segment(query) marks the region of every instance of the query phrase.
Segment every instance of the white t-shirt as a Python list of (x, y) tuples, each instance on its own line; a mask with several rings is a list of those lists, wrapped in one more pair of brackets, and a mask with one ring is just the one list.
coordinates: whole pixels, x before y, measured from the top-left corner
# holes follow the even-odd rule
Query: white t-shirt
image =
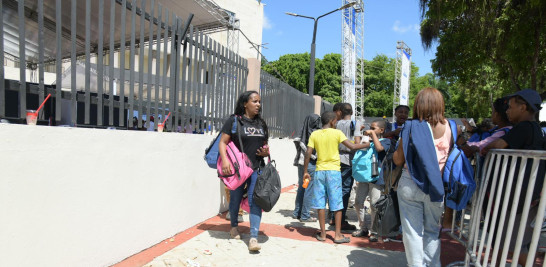
[[(345, 135), (349, 141), (354, 141), (354, 137), (363, 137), (362, 133), (360, 131), (361, 123), (357, 121), (354, 122), (354, 129), (351, 134), (351, 123), (354, 121), (348, 120), (338, 120), (336, 128), (342, 131)], [(354, 153), (348, 148), (345, 145), (341, 144), (339, 146), (340, 156), (340, 162), (346, 165), (351, 165), (351, 160)]]

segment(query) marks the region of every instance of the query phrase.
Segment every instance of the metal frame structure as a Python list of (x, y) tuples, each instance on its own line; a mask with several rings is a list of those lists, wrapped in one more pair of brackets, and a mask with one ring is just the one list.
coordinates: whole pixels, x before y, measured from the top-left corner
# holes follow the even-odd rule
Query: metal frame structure
[[(403, 41), (399, 41), (397, 42), (396, 51), (395, 72), (394, 77), (394, 82), (393, 105), (393, 123), (396, 119), (394, 115), (395, 111), (395, 108), (399, 105), (400, 101), (401, 76), (402, 70), (402, 60), (403, 52), (405, 52), (411, 56), (412, 55), (412, 51)], [(410, 73), (411, 71), (411, 66), (410, 68)]]
[(364, 117), (364, 66), (363, 62), (364, 56), (364, 4), (362, 0), (342, 0), (342, 6), (356, 1), (352, 7), (342, 10), (342, 87), (342, 98), (343, 102), (350, 103), (354, 108), (354, 117)]

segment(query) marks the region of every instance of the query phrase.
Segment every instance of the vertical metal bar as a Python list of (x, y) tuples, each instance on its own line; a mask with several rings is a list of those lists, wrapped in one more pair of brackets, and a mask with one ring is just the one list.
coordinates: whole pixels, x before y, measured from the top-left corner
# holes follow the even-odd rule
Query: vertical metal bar
[[(129, 83), (130, 81), (129, 90), (128, 101), (129, 105), (128, 116), (128, 127), (134, 127), (132, 118), (134, 115), (134, 102), (135, 70), (135, 47), (136, 15), (136, 6), (137, 0), (133, 0), (131, 4), (131, 28), (130, 51), (130, 78)], [(138, 114), (139, 118), (142, 114)]]
[(184, 42), (184, 46), (182, 48), (182, 72), (181, 81), (180, 83), (182, 88), (181, 89), (181, 113), (182, 113), (179, 119), (181, 120), (182, 131), (184, 131), (184, 128), (187, 123), (187, 99), (186, 94), (188, 89), (187, 78), (188, 61), (187, 52), (188, 49), (186, 49), (189, 45), (189, 39), (187, 33), (185, 34), (187, 35), (181, 37)]
[(200, 127), (202, 127), (202, 114), (203, 104), (202, 99), (203, 93), (202, 95), (203, 89), (203, 81), (202, 77), (203, 69), (202, 57), (203, 53), (202, 47), (203, 43), (203, 34), (201, 30), (199, 33), (198, 45), (196, 46), (198, 55), (196, 55), (197, 63), (197, 67), (196, 71), (197, 71), (196, 97), (196, 101), (194, 105), (196, 109), (200, 111), (196, 115), (196, 120), (195, 124), (198, 128), (198, 132), (201, 131)]
[(103, 97), (104, 77), (104, 71), (103, 44), (104, 40), (103, 36), (104, 28), (104, 0), (99, 0), (99, 10), (98, 27), (99, 33), (98, 48), (97, 71), (98, 72), (97, 77), (97, 125), (102, 126), (103, 124), (103, 110), (104, 108), (103, 103), (104, 95)]
[(19, 25), (21, 26), (19, 30), (19, 49), (20, 71), (20, 77), (19, 100), (19, 108), (20, 106), (19, 115), (20, 118), (26, 118), (26, 67), (25, 44), (26, 40), (25, 23), (25, 9), (24, 11), (25, 5), (24, 0), (20, 0), (18, 3), (18, 7)]
[(193, 129), (196, 130), (198, 125), (198, 122), (196, 118), (197, 108), (196, 102), (198, 91), (198, 76), (199, 66), (198, 55), (199, 37), (200, 31), (196, 28), (195, 27), (193, 36), (194, 44), (193, 48), (194, 50), (193, 64), (192, 81), (192, 100), (191, 104), (192, 110), (191, 116), (193, 123)]
[(139, 78), (138, 97), (137, 101), (138, 111), (139, 116), (138, 117), (138, 128), (142, 127), (143, 103), (143, 96), (144, 74), (144, 36), (145, 26), (144, 28), (145, 23), (146, 5), (146, 0), (141, 0), (140, 26), (140, 36), (139, 45), (140, 49), (139, 54)]
[(85, 98), (84, 119), (84, 124), (90, 124), (90, 42), (91, 14), (91, 0), (86, 0), (85, 5), (86, 14), (85, 17), (85, 37), (86, 35), (85, 42)]
[(220, 84), (219, 89), (220, 96), (219, 100), (220, 110), (220, 114), (221, 126), (223, 123), (225, 118), (227, 102), (226, 99), (225, 80), (224, 67), (225, 69), (224, 53), (225, 49), (224, 48), (220, 43), (219, 46), (219, 71), (218, 76), (219, 76), (218, 80)]
[(176, 45), (177, 49), (176, 58), (177, 59), (176, 66), (176, 78), (177, 82), (176, 89), (175, 102), (174, 104), (175, 108), (174, 112), (175, 116), (173, 116), (174, 120), (173, 119), (174, 125), (174, 131), (178, 132), (179, 126), (182, 130), (181, 119), (181, 114), (182, 116), (180, 103), (181, 97), (181, 93), (183, 86), (182, 74), (181, 73), (183, 61), (183, 56), (182, 58), (183, 51), (183, 47), (182, 45), (184, 38), (182, 30), (182, 22), (181, 18), (178, 25), (177, 34), (177, 40)]
[[(174, 106), (174, 98), (176, 94), (176, 81), (177, 77), (176, 68), (176, 58), (177, 52), (176, 43), (176, 39), (178, 28), (178, 24), (179, 18), (172, 12), (172, 19), (171, 42), (170, 65), (169, 89), (168, 91), (169, 99), (169, 106), (168, 104), (169, 111), (173, 116)], [(172, 130), (172, 117), (171, 120), (167, 121), (166, 129)]]
[[(55, 98), (55, 121), (58, 122), (61, 120), (61, 115), (62, 97), (61, 92), (62, 94), (62, 32), (62, 16), (61, 11), (62, 9), (61, 0), (56, 0), (56, 7), (55, 11), (56, 15), (56, 72)], [(3, 43), (3, 38), (0, 38), (2, 41)]]
[(0, 118), (5, 117), (5, 80), (4, 59), (4, 39), (3, 18), (3, 1), (0, 1), (0, 62), (2, 63), (0, 66)]
[[(530, 263), (534, 262), (535, 254), (537, 250), (538, 243), (541, 233), (541, 227), (534, 227), (533, 231), (532, 238), (529, 248), (529, 252), (528, 257), (526, 261), (528, 265), (532, 265)], [(544, 216), (546, 205), (546, 184), (543, 184), (543, 187), (541, 191), (537, 214), (536, 213), (536, 218), (544, 218)], [(538, 179), (545, 179), (546, 177), (536, 177), (538, 169), (539, 168), (535, 169), (534, 165), (540, 161), (538, 158), (535, 158), (533, 164), (533, 172), (532, 176), (534, 176)], [(535, 226), (541, 220), (535, 220)], [(543, 265), (546, 264), (543, 261)]]
[[(527, 220), (531, 220), (534, 218), (529, 218), (529, 213), (537, 176), (539, 159), (535, 159), (532, 164), (531, 171), (528, 181), (527, 187), (525, 192), (525, 196), (523, 206), (524, 207), (521, 215), (521, 219), (517, 234), (517, 237), (515, 241), (515, 249), (512, 256), (514, 259), (518, 259), (520, 255), (525, 229), (527, 224)], [(513, 204), (510, 217), (509, 227), (513, 228), (513, 221), (515, 219), (518, 203), (522, 189), (522, 183), (528, 161), (528, 157), (521, 157), (521, 164), (520, 166), (518, 181), (516, 186)], [(536, 217), (535, 228), (541, 228), (540, 223), (544, 217)], [(527, 257), (527, 266), (532, 266), (530, 263), (535, 259)], [(540, 177), (540, 179), (544, 179), (544, 177)], [(507, 235), (508, 239), (511, 236)]]
[(2, 63), (0, 66), (0, 118), (5, 116), (5, 80), (4, 59), (4, 39), (3, 18), (3, 1), (0, 1), (0, 62)]
[(233, 53), (228, 47), (227, 52), (227, 60), (226, 58), (227, 66), (227, 72), (226, 76), (227, 78), (228, 98), (229, 99), (228, 104), (229, 102), (228, 109), (228, 114), (236, 112), (233, 110), (232, 112), (231, 107), (235, 106), (234, 105), (235, 101), (235, 92), (233, 86)]
[[(164, 44), (163, 71), (163, 76), (162, 91), (161, 100), (162, 114), (161, 118), (164, 119), (165, 115), (165, 105), (166, 97), (167, 77), (167, 70), (168, 52), (167, 54), (168, 46), (168, 38), (169, 40), (168, 31), (168, 26), (170, 22), (169, 17), (172, 17), (172, 12), (169, 12), (166, 7), (165, 11), (166, 11), (165, 29), (164, 34)], [(159, 116), (159, 111), (158, 113), (158, 118)]]
[[(146, 107), (147, 121), (150, 122), (150, 116), (152, 115), (151, 108), (151, 97), (152, 83), (153, 85), (152, 78), (153, 49), (154, 31), (154, 23), (153, 23), (155, 12), (155, 0), (151, 0), (151, 7), (149, 25), (149, 30), (148, 53), (148, 72), (146, 88), (147, 88), (147, 102)], [(158, 24), (160, 26), (160, 20)], [(158, 38), (155, 39), (158, 41)]]
[[(109, 107), (109, 112), (108, 125), (114, 125), (114, 62), (115, 64), (114, 56), (115, 42), (114, 44), (115, 34), (115, 24), (116, 26), (115, 20), (116, 0), (110, 0), (110, 26), (109, 55), (108, 59), (109, 69), (109, 99), (108, 103)], [(120, 71), (124, 71), (121, 68)]]
[(71, 11), (71, 126), (76, 126), (77, 122), (77, 102), (76, 79), (76, 70), (77, 66), (76, 55), (76, 39), (77, 23), (76, 19), (77, 7), (77, 0), (72, 0)]
[(214, 89), (214, 108), (215, 126), (215, 130), (219, 130), (222, 126), (221, 115), (220, 117), (221, 111), (221, 94), (220, 71), (221, 73), (220, 66), (221, 62), (220, 61), (220, 46), (218, 42), (214, 40), (214, 70), (213, 77), (214, 85), (213, 83)]
[[(157, 40), (156, 45), (156, 60), (155, 83), (155, 98), (154, 102), (155, 106), (155, 111), (154, 109), (156, 120), (158, 120), (158, 116), (159, 112), (158, 113), (159, 105), (159, 93), (161, 66), (160, 62), (161, 60), (161, 36), (162, 30), (161, 26), (162, 22), (162, 18), (163, 8), (161, 4), (158, 4), (158, 20), (156, 40)], [(154, 129), (157, 129), (157, 123), (154, 124)], [(162, 40), (165, 41), (165, 39)]]
[(206, 80), (205, 84), (206, 92), (206, 102), (205, 107), (206, 105), (205, 114), (206, 123), (205, 130), (208, 131), (212, 129), (211, 118), (212, 120), (211, 111), (212, 96), (211, 85), (211, 73), (212, 75), (211, 66), (211, 62), (212, 58), (211, 47), (212, 42), (208, 35), (205, 35), (205, 68)]
[[(44, 42), (44, 17), (43, 4), (43, 0), (38, 0), (38, 37), (39, 57), (38, 61), (39, 75), (39, 103), (42, 103), (44, 99), (44, 89), (45, 91), (44, 84), (44, 49), (45, 51)], [(44, 117), (44, 111), (39, 115), (40, 119)], [(4, 22), (1, 19), (0, 22)], [(2, 64), (3, 66), (3, 61)]]
[(120, 46), (120, 69), (119, 94), (118, 92), (119, 98), (119, 126), (123, 127), (125, 124), (125, 91), (124, 93), (125, 85), (125, 68), (126, 46), (126, 42), (125, 38), (126, 32), (126, 18), (127, 4), (127, 0), (122, 0), (121, 15), (121, 23)]
[[(187, 92), (187, 103), (186, 105), (188, 109), (188, 124), (193, 126), (194, 122), (195, 123), (193, 119), (192, 118), (193, 110), (194, 110), (192, 98), (193, 94), (193, 74), (195, 67), (195, 61), (193, 55), (193, 51), (194, 47), (196, 44), (194, 38), (194, 34), (195, 36), (193, 25), (190, 25), (190, 31), (189, 38), (191, 46), (188, 47), (188, 58), (190, 61), (189, 65), (188, 63), (188, 67)], [(190, 122), (191, 119), (191, 124)]]

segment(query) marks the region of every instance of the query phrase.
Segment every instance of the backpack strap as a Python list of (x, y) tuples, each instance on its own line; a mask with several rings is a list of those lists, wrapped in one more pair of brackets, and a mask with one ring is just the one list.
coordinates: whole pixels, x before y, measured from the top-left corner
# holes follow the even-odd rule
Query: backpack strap
[(236, 131), (238, 136), (239, 142), (241, 148), (241, 152), (244, 153), (244, 146), (242, 140), (240, 131), (240, 127), (238, 127), (237, 116), (235, 116), (234, 119), (233, 127), (232, 128), (232, 132), (235, 130), (233, 129), (234, 127)]

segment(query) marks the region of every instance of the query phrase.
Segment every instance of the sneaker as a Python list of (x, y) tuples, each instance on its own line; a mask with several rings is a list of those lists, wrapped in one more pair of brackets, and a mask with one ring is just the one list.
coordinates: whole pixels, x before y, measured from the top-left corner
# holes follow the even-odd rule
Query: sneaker
[(308, 222), (316, 222), (317, 220), (316, 218), (310, 217), (306, 219), (299, 219), (300, 222), (305, 222), (303, 223)]
[(230, 219), (230, 212), (228, 211), (226, 215), (225, 219), (229, 221)]
[(353, 237), (366, 237), (370, 234), (369, 233), (368, 229), (359, 229), (355, 231), (352, 234)]
[(244, 222), (243, 216), (242, 215), (238, 215), (238, 220), (239, 224), (240, 222)]
[(352, 225), (347, 222), (343, 222), (341, 226), (341, 230), (346, 231), (351, 230), (353, 231), (357, 229), (355, 225)]
[(230, 231), (230, 237), (234, 239), (241, 239), (241, 237), (237, 227), (232, 227)]
[(387, 237), (389, 238), (384, 238), (384, 242), (396, 242), (400, 243), (403, 242), (402, 234), (401, 236), (400, 234), (396, 236)]
[(373, 234), (369, 236), (369, 242), (378, 242), (378, 237), (374, 234)]
[(256, 238), (251, 238), (249, 241), (249, 246), (248, 244), (249, 251), (258, 251), (262, 248), (261, 247), (258, 242)]

